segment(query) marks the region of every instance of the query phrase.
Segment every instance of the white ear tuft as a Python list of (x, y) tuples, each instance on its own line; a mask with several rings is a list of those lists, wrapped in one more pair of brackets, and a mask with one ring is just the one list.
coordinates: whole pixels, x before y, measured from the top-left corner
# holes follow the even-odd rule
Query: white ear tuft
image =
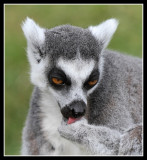
[(38, 45), (43, 43), (45, 38), (44, 31), (45, 30), (38, 25), (31, 19), (27, 17), (26, 19), (22, 24), (22, 29), (26, 38), (29, 44), (30, 43), (35, 43), (35, 44), (37, 43)]
[(111, 19), (109, 19), (103, 22), (97, 26), (91, 26), (88, 28), (91, 32), (94, 37), (100, 42), (101, 45), (102, 43), (102, 49), (106, 48), (110, 41), (112, 37), (116, 30), (119, 23), (118, 20), (117, 20), (113, 18)]
[(39, 63), (42, 58), (43, 55), (42, 50), (43, 45), (45, 41), (45, 29), (42, 28), (38, 25), (31, 19), (27, 17), (25, 21), (22, 24), (22, 29), (27, 40), (27, 48), (28, 58), (31, 64), (37, 63), (37, 62)]

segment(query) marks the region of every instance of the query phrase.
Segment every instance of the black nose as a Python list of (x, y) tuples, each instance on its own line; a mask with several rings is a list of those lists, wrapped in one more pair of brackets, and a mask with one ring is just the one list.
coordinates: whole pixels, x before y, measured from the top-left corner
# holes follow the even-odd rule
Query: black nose
[(61, 112), (65, 118), (70, 118), (68, 117), (77, 118), (83, 116), (85, 114), (86, 104), (82, 101), (73, 101), (72, 103), (68, 105), (61, 109)]

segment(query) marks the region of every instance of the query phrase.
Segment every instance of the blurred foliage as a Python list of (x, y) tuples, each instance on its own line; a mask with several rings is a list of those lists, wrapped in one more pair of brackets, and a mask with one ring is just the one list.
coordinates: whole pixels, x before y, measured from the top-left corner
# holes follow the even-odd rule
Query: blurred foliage
[(27, 57), (25, 51), (26, 45), (26, 41), (22, 32), (21, 27), (21, 23), (27, 16), (35, 20), (41, 26), (46, 28), (50, 28), (58, 25), (65, 24), (69, 24), (86, 28), (91, 25), (96, 25), (105, 20), (111, 18), (117, 18), (120, 22), (119, 26), (108, 48), (121, 51), (135, 56), (142, 57), (142, 5), (10, 5), (6, 4), (5, 7), (5, 59), (5, 155), (20, 155), (22, 129), (24, 125), (26, 116), (28, 111), (29, 103), (30, 98), (33, 87), (30, 83), (29, 76), (29, 65), (27, 61)]

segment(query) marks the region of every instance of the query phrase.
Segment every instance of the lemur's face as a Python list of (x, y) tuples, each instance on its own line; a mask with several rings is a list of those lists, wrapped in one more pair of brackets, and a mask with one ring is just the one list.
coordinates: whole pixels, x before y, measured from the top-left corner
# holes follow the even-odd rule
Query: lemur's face
[(28, 45), (27, 52), (31, 67), (31, 80), (33, 84), (40, 88), (40, 90), (50, 93), (53, 95), (60, 107), (63, 117), (68, 118), (76, 118), (80, 117), (84, 115), (87, 107), (87, 98), (90, 93), (92, 93), (99, 83), (102, 75), (103, 64), (103, 60), (101, 54), (103, 50), (108, 44), (112, 36), (116, 29), (118, 24), (116, 20), (112, 19), (108, 20), (97, 26), (86, 29), (81, 28), (68, 25), (61, 26), (50, 29), (44, 29), (40, 27), (31, 19), (27, 18), (23, 24), (22, 28), (27, 39)]
[(99, 80), (99, 74), (98, 65), (96, 61), (92, 60), (86, 61), (79, 57), (73, 60), (66, 60), (61, 57), (62, 58), (58, 58), (57, 65), (50, 70), (48, 74), (49, 85), (49, 89), (56, 99), (61, 109), (61, 111), (64, 117), (67, 118), (71, 117), (76, 118), (80, 117), (80, 116), (84, 115), (85, 112), (87, 107), (87, 98), (90, 93), (95, 89), (98, 84)]

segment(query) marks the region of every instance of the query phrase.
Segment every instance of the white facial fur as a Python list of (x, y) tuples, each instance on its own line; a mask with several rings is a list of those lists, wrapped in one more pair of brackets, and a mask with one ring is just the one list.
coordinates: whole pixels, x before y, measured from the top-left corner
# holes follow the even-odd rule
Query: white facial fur
[(45, 88), (46, 86), (46, 81), (44, 73), (44, 70), (46, 66), (48, 63), (48, 58), (44, 59), (41, 60), (39, 64), (36, 59), (41, 59), (40, 55), (39, 54), (37, 48), (36, 50), (36, 46), (42, 46), (44, 44), (45, 40), (45, 33), (44, 35), (45, 30), (46, 29), (42, 28), (31, 19), (27, 17), (25, 21), (22, 24), (22, 29), (27, 40), (27, 47), (28, 59), (30, 63), (31, 67), (31, 81), (32, 83), (40, 88)]
[(62, 69), (67, 76), (70, 77), (72, 83), (71, 88), (68, 94), (66, 97), (62, 95), (62, 92), (60, 92), (60, 93), (55, 90), (50, 88), (50, 90), (54, 95), (58, 101), (60, 103), (61, 107), (71, 103), (72, 101), (77, 100), (83, 100), (87, 105), (87, 96), (83, 91), (83, 84), (85, 81), (90, 75), (94, 67), (95, 63), (95, 61), (93, 60), (86, 61), (81, 59), (82, 58), (78, 58), (74, 60), (64, 60), (63, 58), (59, 58), (57, 65), (57, 67)]

